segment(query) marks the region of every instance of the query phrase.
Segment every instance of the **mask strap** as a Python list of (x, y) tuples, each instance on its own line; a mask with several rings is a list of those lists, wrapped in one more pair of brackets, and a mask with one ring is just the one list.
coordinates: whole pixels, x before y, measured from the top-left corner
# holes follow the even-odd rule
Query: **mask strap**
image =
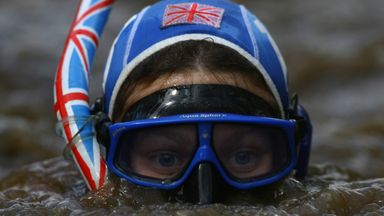
[(295, 177), (300, 179), (305, 177), (307, 175), (310, 153), (312, 137), (312, 126), (311, 121), (307, 112), (303, 106), (299, 104), (299, 100), (297, 94), (294, 94), (291, 100), (291, 104), (289, 109), (288, 116), (289, 119), (296, 119), (296, 141), (298, 149), (298, 159), (297, 161)]
[(299, 147), (298, 159), (295, 176), (298, 178), (304, 178), (307, 174), (310, 155), (311, 146), (312, 138), (312, 125), (309, 116), (307, 112), (304, 108), (303, 106), (299, 105), (297, 111), (297, 115), (302, 117), (303, 118), (303, 122), (300, 130), (301, 136), (300, 134)]

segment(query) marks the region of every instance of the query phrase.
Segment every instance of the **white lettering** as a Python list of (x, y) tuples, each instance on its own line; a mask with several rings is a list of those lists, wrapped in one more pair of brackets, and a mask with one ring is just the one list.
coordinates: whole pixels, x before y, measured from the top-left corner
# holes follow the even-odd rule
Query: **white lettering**
[(228, 115), (226, 114), (222, 114), (208, 113), (205, 113), (201, 114), (184, 114), (179, 117), (184, 118), (220, 118), (225, 117)]

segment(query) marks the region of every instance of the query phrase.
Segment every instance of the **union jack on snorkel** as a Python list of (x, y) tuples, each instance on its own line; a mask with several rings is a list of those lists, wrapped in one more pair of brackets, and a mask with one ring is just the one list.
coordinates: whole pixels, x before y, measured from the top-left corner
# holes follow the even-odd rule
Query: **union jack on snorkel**
[(54, 110), (61, 125), (63, 131), (63, 135), (70, 147), (74, 159), (90, 190), (96, 190), (100, 188), (105, 184), (107, 172), (107, 168), (104, 160), (100, 152), (100, 148), (95, 137), (92, 124), (84, 124), (84, 119), (91, 119), (89, 104), (88, 88), (89, 89), (88, 79), (96, 50), (98, 46), (101, 35), (109, 15), (114, 0), (81, 0), (78, 10), (70, 28), (69, 34), (66, 40), (64, 48), (57, 71), (54, 90)]

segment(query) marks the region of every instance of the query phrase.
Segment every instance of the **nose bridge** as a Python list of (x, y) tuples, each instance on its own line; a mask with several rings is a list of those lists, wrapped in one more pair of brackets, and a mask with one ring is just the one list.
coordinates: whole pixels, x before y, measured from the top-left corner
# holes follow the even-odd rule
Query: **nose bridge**
[(212, 141), (212, 136), (213, 124), (211, 123), (199, 123), (198, 126), (198, 136), (199, 146), (197, 154), (197, 158), (198, 162), (206, 161), (213, 162), (214, 162), (215, 155), (213, 151), (211, 143)]
[[(218, 200), (220, 196), (218, 194), (222, 179), (217, 169), (218, 160), (211, 144), (212, 140), (213, 123), (198, 123), (198, 136), (199, 146), (193, 164), (194, 170), (189, 177), (185, 186), (184, 191), (187, 197), (192, 197), (194, 201), (203, 204), (209, 204)], [(192, 182), (191, 179), (195, 179)], [(193, 187), (189, 186), (192, 185)]]

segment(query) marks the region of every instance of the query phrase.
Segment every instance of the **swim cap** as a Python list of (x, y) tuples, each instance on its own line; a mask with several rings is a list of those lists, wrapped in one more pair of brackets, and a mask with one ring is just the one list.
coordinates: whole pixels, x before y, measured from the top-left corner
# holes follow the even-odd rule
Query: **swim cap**
[(134, 68), (145, 59), (161, 49), (181, 41), (210, 39), (213, 43), (223, 45), (232, 49), (244, 57), (258, 69), (264, 78), (278, 105), (281, 113), (284, 117), (289, 105), (289, 99), (287, 85), (287, 76), (285, 64), (275, 43), (265, 27), (256, 16), (251, 13), (243, 6), (224, 0), (164, 0), (145, 8), (139, 13), (133, 16), (125, 25), (115, 40), (109, 55), (105, 70), (103, 83), (106, 113), (112, 118), (115, 101), (121, 86)]

